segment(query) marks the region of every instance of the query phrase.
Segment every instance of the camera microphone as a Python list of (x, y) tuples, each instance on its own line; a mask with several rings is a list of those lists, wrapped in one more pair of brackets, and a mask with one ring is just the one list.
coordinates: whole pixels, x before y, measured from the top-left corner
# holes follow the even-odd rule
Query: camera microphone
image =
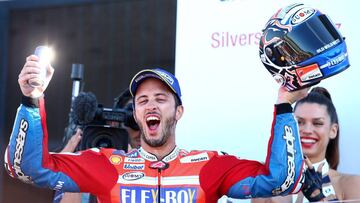
[(96, 97), (93, 93), (89, 92), (88, 93), (84, 92), (81, 92), (74, 100), (73, 110), (71, 115), (74, 120), (74, 122), (80, 125), (84, 125), (88, 124), (93, 121), (96, 115), (98, 105), (97, 102)]
[(84, 65), (82, 64), (72, 64), (71, 79), (73, 80), (72, 95), (72, 102), (77, 97), (81, 89), (81, 83), (84, 77)]

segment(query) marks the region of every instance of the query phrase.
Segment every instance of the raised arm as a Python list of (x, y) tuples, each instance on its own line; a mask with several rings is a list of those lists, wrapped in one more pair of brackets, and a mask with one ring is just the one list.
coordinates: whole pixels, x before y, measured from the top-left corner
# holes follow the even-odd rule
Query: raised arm
[[(117, 172), (100, 150), (89, 150), (75, 154), (71, 153), (48, 153), (48, 135), (46, 123), (46, 115), (43, 94), (52, 77), (54, 71), (50, 64), (47, 67), (47, 76), (43, 86), (34, 88), (28, 84), (28, 80), (37, 76), (40, 68), (37, 56), (32, 55), (27, 58), (18, 80), (23, 96), (22, 103), (18, 109), (9, 143), (5, 153), (5, 167), (11, 177), (17, 178), (27, 183), (31, 183), (43, 187), (47, 187), (55, 190), (74, 191), (86, 191), (98, 194), (109, 190), (116, 183), (117, 177)], [(107, 173), (100, 173), (98, 172), (106, 169)]]
[(307, 95), (308, 89), (292, 92), (287, 92), (284, 88), (280, 88), (274, 114), (274, 118), (272, 126), (271, 135), (268, 145), (268, 152), (265, 164), (259, 162), (242, 159), (237, 158), (233, 156), (217, 156), (208, 162), (201, 171), (200, 176), (201, 185), (209, 196), (207, 198), (208, 201), (212, 201), (224, 195), (234, 198), (242, 198), (265, 197), (284, 195), (297, 192), (301, 189), (303, 176), (304, 164), (297, 124), (292, 112), (291, 104), (301, 98)]

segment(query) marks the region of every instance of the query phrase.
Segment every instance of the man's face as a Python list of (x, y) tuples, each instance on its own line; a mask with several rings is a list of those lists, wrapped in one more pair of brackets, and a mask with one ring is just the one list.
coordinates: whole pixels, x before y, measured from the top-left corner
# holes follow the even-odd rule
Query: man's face
[(142, 145), (145, 144), (151, 147), (159, 147), (165, 144), (175, 144), (175, 129), (177, 120), (179, 120), (182, 114), (183, 110), (182, 106), (175, 107), (175, 99), (173, 94), (171, 90), (164, 83), (157, 79), (149, 78), (142, 82), (138, 88), (135, 95), (135, 118), (142, 132), (142, 138), (143, 142)]

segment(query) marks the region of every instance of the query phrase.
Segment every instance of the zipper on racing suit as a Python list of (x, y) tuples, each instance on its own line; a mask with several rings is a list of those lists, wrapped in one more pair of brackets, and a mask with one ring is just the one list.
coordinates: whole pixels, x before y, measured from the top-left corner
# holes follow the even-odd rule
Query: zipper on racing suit
[(161, 203), (160, 200), (161, 194), (160, 196), (161, 192), (160, 190), (161, 188), (161, 170), (162, 169), (158, 168), (158, 185), (157, 198), (157, 202), (160, 203)]
[(150, 164), (150, 168), (155, 169), (159, 170), (158, 171), (158, 185), (157, 183), (158, 188), (156, 189), (158, 189), (157, 194), (157, 203), (161, 203), (161, 181), (162, 173), (161, 171), (166, 169), (169, 168), (169, 163), (167, 163), (163, 161), (155, 161)]

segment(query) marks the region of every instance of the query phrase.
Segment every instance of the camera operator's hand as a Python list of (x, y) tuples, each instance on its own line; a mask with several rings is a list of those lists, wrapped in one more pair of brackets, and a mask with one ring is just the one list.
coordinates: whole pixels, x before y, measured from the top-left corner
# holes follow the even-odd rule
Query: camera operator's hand
[(292, 104), (301, 99), (307, 96), (308, 92), (310, 88), (306, 88), (299, 90), (289, 92), (286, 88), (282, 86), (279, 88), (278, 95), (277, 104), (285, 103), (289, 103)]
[(75, 134), (70, 138), (65, 146), (61, 151), (62, 152), (74, 152), (81, 139), (82, 135), (82, 130), (78, 128)]
[(39, 63), (39, 59), (40, 58), (35, 55), (31, 55), (26, 58), (26, 62), (18, 77), (18, 82), (22, 92), (24, 96), (30, 97), (33, 98), (37, 98), (41, 96), (47, 87), (52, 77), (54, 72), (54, 68), (49, 64), (47, 65), (46, 70), (46, 77), (43, 86), (34, 88), (30, 85), (28, 81), (39, 76), (40, 70), (41, 68)]

